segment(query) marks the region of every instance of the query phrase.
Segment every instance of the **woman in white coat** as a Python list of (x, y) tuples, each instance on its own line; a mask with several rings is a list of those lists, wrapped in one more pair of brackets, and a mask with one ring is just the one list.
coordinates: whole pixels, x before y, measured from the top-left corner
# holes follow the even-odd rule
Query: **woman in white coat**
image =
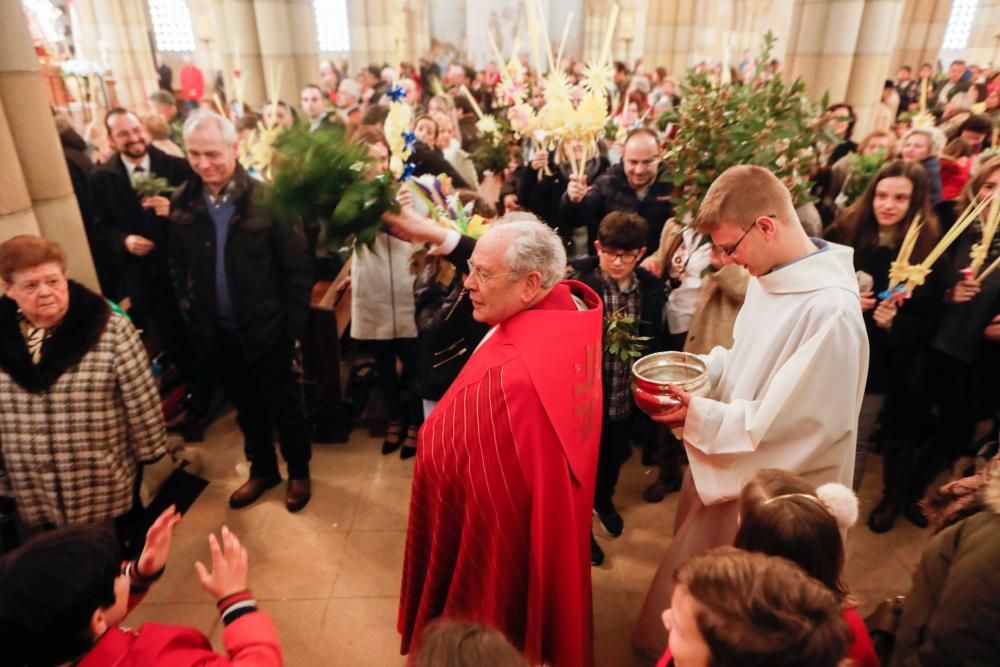
[[(355, 340), (364, 341), (372, 351), (375, 363), (379, 391), (385, 407), (389, 423), (382, 449), (383, 454), (391, 454), (402, 446), (401, 457), (405, 459), (415, 455), (418, 430), (423, 420), (422, 405), (413, 387), (416, 369), (417, 349), (417, 329), (415, 321), (414, 275), (410, 271), (411, 244), (381, 232), (370, 247), (362, 245), (356, 247), (352, 263), (352, 311), (351, 335)], [(388, 169), (389, 149), (385, 135), (375, 127), (361, 127), (353, 136), (354, 141), (368, 146), (370, 155), (378, 161), (377, 167), (380, 172)], [(397, 360), (402, 362), (402, 375), (397, 370)]]

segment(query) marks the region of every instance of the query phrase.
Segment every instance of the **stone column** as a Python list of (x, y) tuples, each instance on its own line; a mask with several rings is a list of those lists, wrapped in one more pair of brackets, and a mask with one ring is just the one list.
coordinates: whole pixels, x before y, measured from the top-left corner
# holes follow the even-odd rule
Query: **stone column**
[(317, 30), (312, 0), (287, 0), (287, 5), (291, 34), (291, 52), (294, 60), (295, 82), (297, 87), (294, 104), (297, 105), (301, 88), (310, 83), (319, 84), (319, 52)]
[(894, 77), (892, 66), (894, 47), (897, 41), (904, 0), (867, 0), (864, 4), (864, 10), (855, 47), (854, 56), (845, 100), (853, 107), (857, 120), (854, 132), (854, 140), (858, 141), (871, 130), (876, 110), (880, 101), (885, 79)]
[[(812, 98), (819, 99), (825, 91), (829, 93), (831, 103), (844, 101), (847, 95), (858, 38), (866, 3), (862, 0), (851, 0), (844, 2), (829, 0), (799, 0), (793, 11), (792, 26), (784, 70), (789, 78), (802, 77)], [(886, 30), (889, 26), (881, 26), (881, 30)]]
[(19, 2), (0, 2), (0, 33), (5, 36), (0, 42), (0, 175), (0, 239), (23, 233), (38, 233), (61, 244), (67, 254), (70, 275), (93, 289), (99, 289), (88, 243), (51, 112), (39, 67)]
[[(945, 32), (952, 5), (952, 0), (905, 0), (898, 38), (893, 53), (890, 67), (893, 77), (900, 66), (911, 65), (915, 77), (920, 66), (924, 63), (935, 64), (942, 45)], [(976, 24), (980, 23), (978, 15)]]
[(258, 111), (267, 97), (258, 31), (253, 0), (216, 0), (214, 18), (217, 30), (226, 36), (224, 52), (224, 58), (228, 64), (228, 72), (231, 76), (233, 69), (239, 69), (246, 103)]
[(115, 80), (115, 87), (121, 104), (138, 111), (147, 109), (147, 95), (158, 88), (154, 60), (148, 34), (150, 28), (145, 10), (140, 0), (76, 0), (73, 5), (79, 15), (81, 55), (93, 61), (102, 62), (105, 58)]
[[(643, 58), (648, 67), (665, 66), (673, 77), (678, 79), (683, 78), (686, 69), (693, 64), (690, 60), (694, 44), (696, 4), (693, 0), (678, 0), (670, 2), (653, 1), (649, 3), (646, 22)], [(597, 40), (601, 39), (602, 35), (597, 35)]]
[(297, 106), (299, 87), (290, 23), (289, 8), (282, 0), (253, 0), (257, 37), (260, 47), (260, 55), (267, 95), (268, 99), (280, 99), (293, 106)]

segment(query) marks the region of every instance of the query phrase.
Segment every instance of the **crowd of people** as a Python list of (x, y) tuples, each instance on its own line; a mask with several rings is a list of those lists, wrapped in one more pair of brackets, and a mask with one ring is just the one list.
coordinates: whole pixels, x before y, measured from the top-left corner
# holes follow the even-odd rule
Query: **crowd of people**
[[(234, 407), (250, 471), (228, 501), (233, 510), (249, 506), (284, 479), (287, 511), (300, 512), (309, 504), (312, 435), (300, 381), (314, 284), (331, 276), (328, 253), (301, 221), (284, 219), (264, 204), (270, 184), (247, 156), (275, 127), (338, 135), (368, 154), (366, 179), (387, 174), (393, 154), (385, 126), (391, 103), (412, 106), (412, 165), (374, 241), (354, 246), (336, 287), (351, 294), (349, 335), (324, 343), (371, 362), (387, 425), (381, 453), (415, 459), (398, 628), (416, 665), (593, 665), (590, 572), (607, 558), (600, 543), (627, 530), (615, 497), (620, 470), (635, 448), (659, 472), (642, 497), (653, 504), (680, 490), (673, 539), (650, 584), (632, 639), (636, 651), (663, 666), (881, 664), (843, 575), (846, 545), (869, 452), (882, 455), (883, 495), (865, 521), (872, 532), (888, 532), (899, 517), (934, 531), (902, 616), (892, 665), (997, 664), (1000, 646), (988, 632), (1000, 612), (996, 596), (1000, 468), (995, 464), (938, 492), (933, 482), (945, 471), (962, 478), (969, 462), (995, 455), (1000, 384), (1000, 271), (980, 271), (1000, 258), (996, 213), (988, 204), (1000, 179), (994, 120), (1000, 109), (1000, 73), (954, 61), (940, 81), (929, 64), (887, 82), (872, 131), (855, 144), (853, 109), (839, 102), (825, 110), (826, 136), (811, 172), (815, 205), (796, 206), (787, 187), (765, 167), (735, 165), (715, 179), (692, 219), (677, 219), (662, 160), (684, 111), (683, 90), (667, 71), (615, 63), (607, 133), (594, 147), (575, 137), (547, 146), (508, 134), (504, 167), (480, 161), (480, 113), (500, 108), (501, 65), (439, 67), (428, 61), (417, 67), (366, 67), (353, 77), (327, 61), (295, 105), (272, 99), (255, 112), (242, 99), (185, 110), (167, 90), (149, 96), (150, 115), (118, 107), (80, 133), (65, 119), (57, 122), (99, 279), (100, 293), (68, 279), (65, 252), (52, 241), (22, 235), (0, 244), (0, 496), (12, 499), (22, 545), (0, 561), (0, 652), (16, 665), (195, 664), (281, 665), (279, 634), (247, 589), (248, 554), (228, 528), (209, 538), (213, 569), (197, 564), (199, 582), (218, 603), (228, 657), (215, 656), (203, 633), (154, 623), (129, 631), (119, 625), (165, 568), (178, 511), (145, 517), (139, 494), (143, 466), (168, 455), (167, 426), (200, 440), (222, 396)], [(702, 395), (671, 386), (671, 409), (648, 416), (636, 404), (659, 399), (632, 387), (632, 360), (659, 351), (688, 352), (704, 361), (709, 390)], [(478, 234), (439, 222), (419, 181), (423, 176), (447, 183), (451, 203), (486, 222)], [(184, 388), (182, 417), (167, 423), (148, 351), (161, 352)], [(907, 248), (914, 263), (941, 254), (918, 286), (902, 298), (893, 277)], [(542, 80), (523, 57), (526, 101), (537, 110), (545, 103)], [(741, 63), (723, 85), (754, 86), (749, 63)], [(575, 91), (584, 77), (583, 63), (569, 61), (565, 78)], [(943, 254), (935, 248), (950, 228), (968, 224)]]

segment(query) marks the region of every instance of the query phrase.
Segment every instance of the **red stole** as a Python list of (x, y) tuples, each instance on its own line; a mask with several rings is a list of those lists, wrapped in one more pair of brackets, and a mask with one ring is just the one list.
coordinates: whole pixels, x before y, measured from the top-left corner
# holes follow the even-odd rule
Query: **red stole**
[[(501, 323), (471, 358), (421, 429), (412, 493), (398, 628), (403, 635), (402, 650), (406, 654), (426, 624), (438, 617), (465, 619), (489, 625), (505, 633), (531, 663), (587, 667), (593, 663), (589, 536), (602, 413), (601, 370), (603, 308), (597, 294), (581, 283), (567, 281), (559, 284), (540, 304)], [(573, 294), (588, 307), (579, 311)]]

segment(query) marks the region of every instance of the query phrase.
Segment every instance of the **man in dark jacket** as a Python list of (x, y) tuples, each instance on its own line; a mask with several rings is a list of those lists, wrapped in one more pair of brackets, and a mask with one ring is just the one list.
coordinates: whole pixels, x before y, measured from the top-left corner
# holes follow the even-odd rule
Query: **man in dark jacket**
[(169, 155), (151, 145), (149, 134), (135, 113), (122, 108), (110, 110), (105, 120), (110, 144), (116, 151), (111, 159), (94, 172), (92, 183), (93, 209), (92, 230), (89, 235), (103, 293), (115, 302), (129, 297), (128, 313), (137, 328), (145, 331), (152, 324), (164, 349), (177, 368), (188, 389), (187, 419), (182, 425), (185, 439), (200, 441), (206, 424), (212, 392), (211, 382), (199, 371), (191, 342), (178, 309), (167, 262), (167, 232), (169, 208), (169, 190), (149, 196), (138, 193), (132, 181), (142, 176), (164, 178), (171, 189), (181, 186), (192, 174), (187, 161)]
[(180, 303), (199, 351), (213, 366), (228, 398), (237, 410), (237, 420), (245, 439), (245, 452), (250, 464), (250, 479), (232, 494), (229, 504), (234, 508), (246, 507), (281, 481), (272, 439), (275, 429), (290, 476), (284, 503), (291, 513), (302, 509), (310, 499), (309, 463), (311, 448), (301, 391), (293, 375), (296, 343), (306, 334), (313, 273), (306, 238), (299, 224), (272, 218), (259, 204), (265, 186), (251, 179), (237, 161), (238, 145), (235, 127), (226, 119), (210, 111), (198, 111), (185, 124), (185, 139), (190, 163), (196, 175), (173, 196), (170, 232), (171, 268)]
[(622, 162), (597, 179), (592, 186), (588, 187), (585, 176), (574, 177), (570, 182), (560, 204), (559, 217), (563, 220), (578, 220), (576, 226), (588, 227), (589, 245), (593, 245), (598, 224), (609, 212), (620, 211), (639, 213), (649, 224), (649, 235), (646, 247), (649, 253), (656, 250), (664, 223), (673, 214), (669, 199), (671, 187), (659, 179), (660, 149), (658, 139), (654, 131), (647, 128), (637, 128), (630, 132), (625, 141)]

